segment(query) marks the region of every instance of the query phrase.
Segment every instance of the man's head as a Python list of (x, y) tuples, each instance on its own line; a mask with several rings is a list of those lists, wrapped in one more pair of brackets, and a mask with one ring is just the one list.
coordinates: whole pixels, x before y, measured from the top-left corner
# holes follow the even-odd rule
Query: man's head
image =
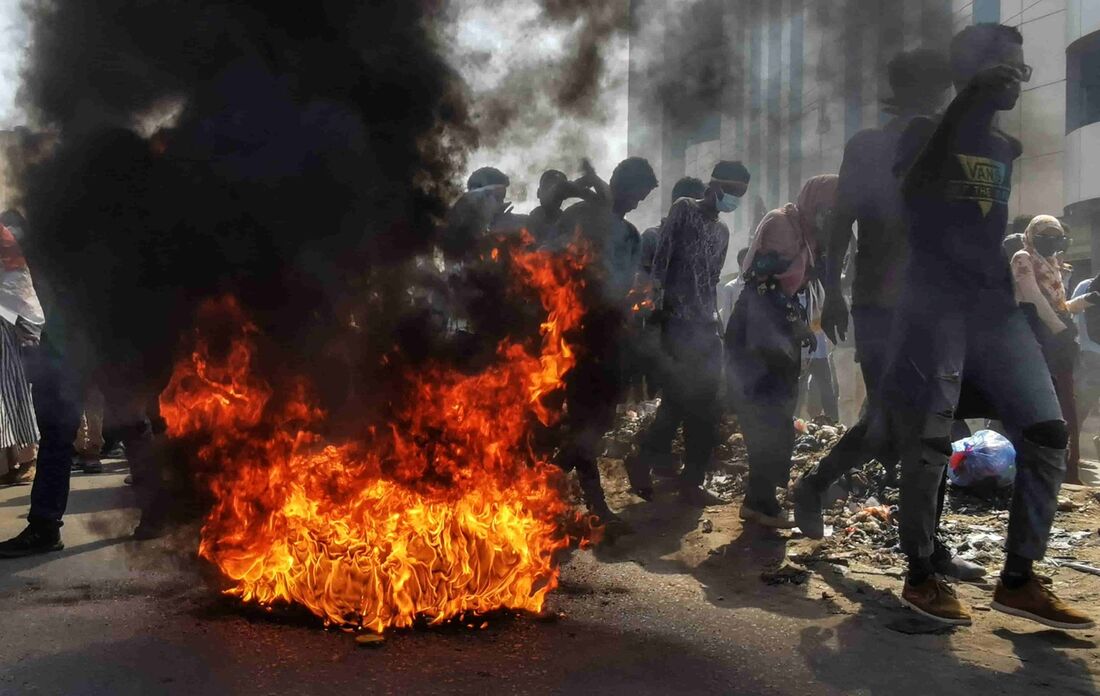
[(994, 105), (997, 110), (1011, 110), (1019, 99), (1021, 82), (1030, 79), (1031, 68), (1024, 63), (1022, 34), (1017, 28), (1005, 25), (986, 23), (967, 27), (953, 37), (950, 48), (950, 62), (953, 82), (958, 90), (964, 89), (977, 75), (997, 66), (1006, 65), (1015, 69), (1019, 74), (1019, 80), (1009, 80), (993, 93)]
[(693, 177), (687, 176), (678, 180), (672, 190), (671, 197), (672, 203), (682, 198), (700, 199), (704, 196), (706, 189), (706, 185), (700, 179)]
[(749, 182), (751, 178), (748, 169), (739, 161), (723, 161), (718, 162), (713, 168), (708, 188), (716, 197), (718, 212), (733, 212), (738, 207), (741, 197), (745, 194)]
[(888, 78), (893, 96), (883, 101), (888, 105), (900, 110), (911, 110), (923, 113), (933, 113), (941, 107), (944, 101), (946, 91), (952, 86), (952, 77), (951, 68), (945, 56), (939, 52), (929, 49), (922, 48), (900, 53), (891, 60), (887, 66)]
[(474, 171), (467, 180), (467, 190), (472, 191), (492, 187), (492, 195), (497, 199), (500, 209), (504, 208), (510, 179), (501, 171), (493, 167), (483, 167)]
[(560, 208), (564, 200), (564, 190), (568, 180), (567, 176), (561, 171), (555, 169), (546, 170), (541, 176), (536, 196), (543, 208)]
[(618, 215), (623, 215), (634, 210), (649, 194), (659, 184), (650, 163), (645, 159), (640, 157), (630, 157), (618, 164), (612, 174), (609, 184), (613, 200), (613, 209)]
[(748, 248), (741, 248), (737, 253), (736, 257), (737, 263), (737, 267), (739, 268), (743, 267), (744, 261), (748, 254), (749, 250)]

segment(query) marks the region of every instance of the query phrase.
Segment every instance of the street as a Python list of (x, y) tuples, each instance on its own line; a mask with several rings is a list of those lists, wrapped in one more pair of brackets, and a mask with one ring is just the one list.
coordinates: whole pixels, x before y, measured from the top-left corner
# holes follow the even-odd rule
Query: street
[[(803, 584), (765, 584), (759, 573), (785, 554), (783, 537), (766, 538), (741, 530), (732, 505), (706, 510), (713, 532), (699, 532), (700, 511), (681, 507), (664, 494), (654, 504), (623, 510), (638, 533), (590, 551), (575, 552), (564, 568), (561, 587), (550, 596), (551, 619), (501, 615), (443, 627), (391, 632), (378, 647), (362, 647), (346, 632), (322, 629), (309, 615), (242, 608), (208, 588), (185, 535), (141, 544), (126, 539), (136, 519), (120, 462), (101, 475), (74, 474), (62, 553), (4, 562), (0, 569), (0, 694), (563, 693), (640, 694), (645, 693), (844, 694), (904, 696), (910, 694), (1098, 694), (1100, 655), (1094, 633), (1072, 636), (985, 611), (971, 628), (945, 634), (909, 635), (903, 631), (922, 625), (872, 582), (816, 575)], [(20, 531), (30, 487), (0, 489), (0, 532), (7, 536)], [(1100, 578), (1089, 578), (1092, 597), (1100, 590)]]

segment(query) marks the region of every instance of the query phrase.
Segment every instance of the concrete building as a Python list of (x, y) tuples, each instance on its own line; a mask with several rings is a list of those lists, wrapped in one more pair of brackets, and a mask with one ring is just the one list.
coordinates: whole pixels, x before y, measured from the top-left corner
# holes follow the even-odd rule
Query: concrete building
[[(648, 157), (658, 172), (662, 188), (638, 211), (637, 222), (652, 225), (664, 213), (672, 183), (685, 174), (705, 178), (718, 158), (742, 159), (754, 176), (744, 204), (734, 216), (732, 251), (745, 245), (762, 213), (796, 197), (803, 181), (814, 175), (838, 172), (845, 142), (860, 129), (879, 125), (888, 118), (881, 100), (889, 94), (884, 66), (898, 51), (926, 46), (945, 50), (952, 34), (971, 22), (999, 22), (1021, 27), (1026, 60), (1035, 70), (1016, 109), (1001, 118), (1001, 127), (1023, 141), (1024, 154), (1015, 169), (1010, 216), (1052, 213), (1069, 221), (1075, 240), (1070, 256), (1082, 274), (1091, 270), (1090, 258), (1100, 258), (1100, 0), (695, 0), (632, 0), (637, 27), (651, 27), (632, 40), (629, 94), (629, 153)], [(735, 263), (729, 254), (727, 270)]]

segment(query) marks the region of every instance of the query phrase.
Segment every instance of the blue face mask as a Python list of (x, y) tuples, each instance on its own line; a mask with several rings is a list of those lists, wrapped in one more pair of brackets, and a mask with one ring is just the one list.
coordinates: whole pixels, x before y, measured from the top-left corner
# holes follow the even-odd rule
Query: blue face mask
[(723, 213), (733, 213), (738, 207), (740, 202), (739, 198), (728, 193), (723, 192), (721, 197), (717, 201), (717, 210)]

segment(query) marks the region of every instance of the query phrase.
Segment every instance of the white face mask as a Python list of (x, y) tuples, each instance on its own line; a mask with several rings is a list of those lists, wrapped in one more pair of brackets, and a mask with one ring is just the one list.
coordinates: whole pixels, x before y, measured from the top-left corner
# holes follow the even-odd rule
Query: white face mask
[(739, 198), (723, 191), (721, 196), (717, 201), (717, 210), (724, 213), (733, 213), (738, 207), (740, 202)]

